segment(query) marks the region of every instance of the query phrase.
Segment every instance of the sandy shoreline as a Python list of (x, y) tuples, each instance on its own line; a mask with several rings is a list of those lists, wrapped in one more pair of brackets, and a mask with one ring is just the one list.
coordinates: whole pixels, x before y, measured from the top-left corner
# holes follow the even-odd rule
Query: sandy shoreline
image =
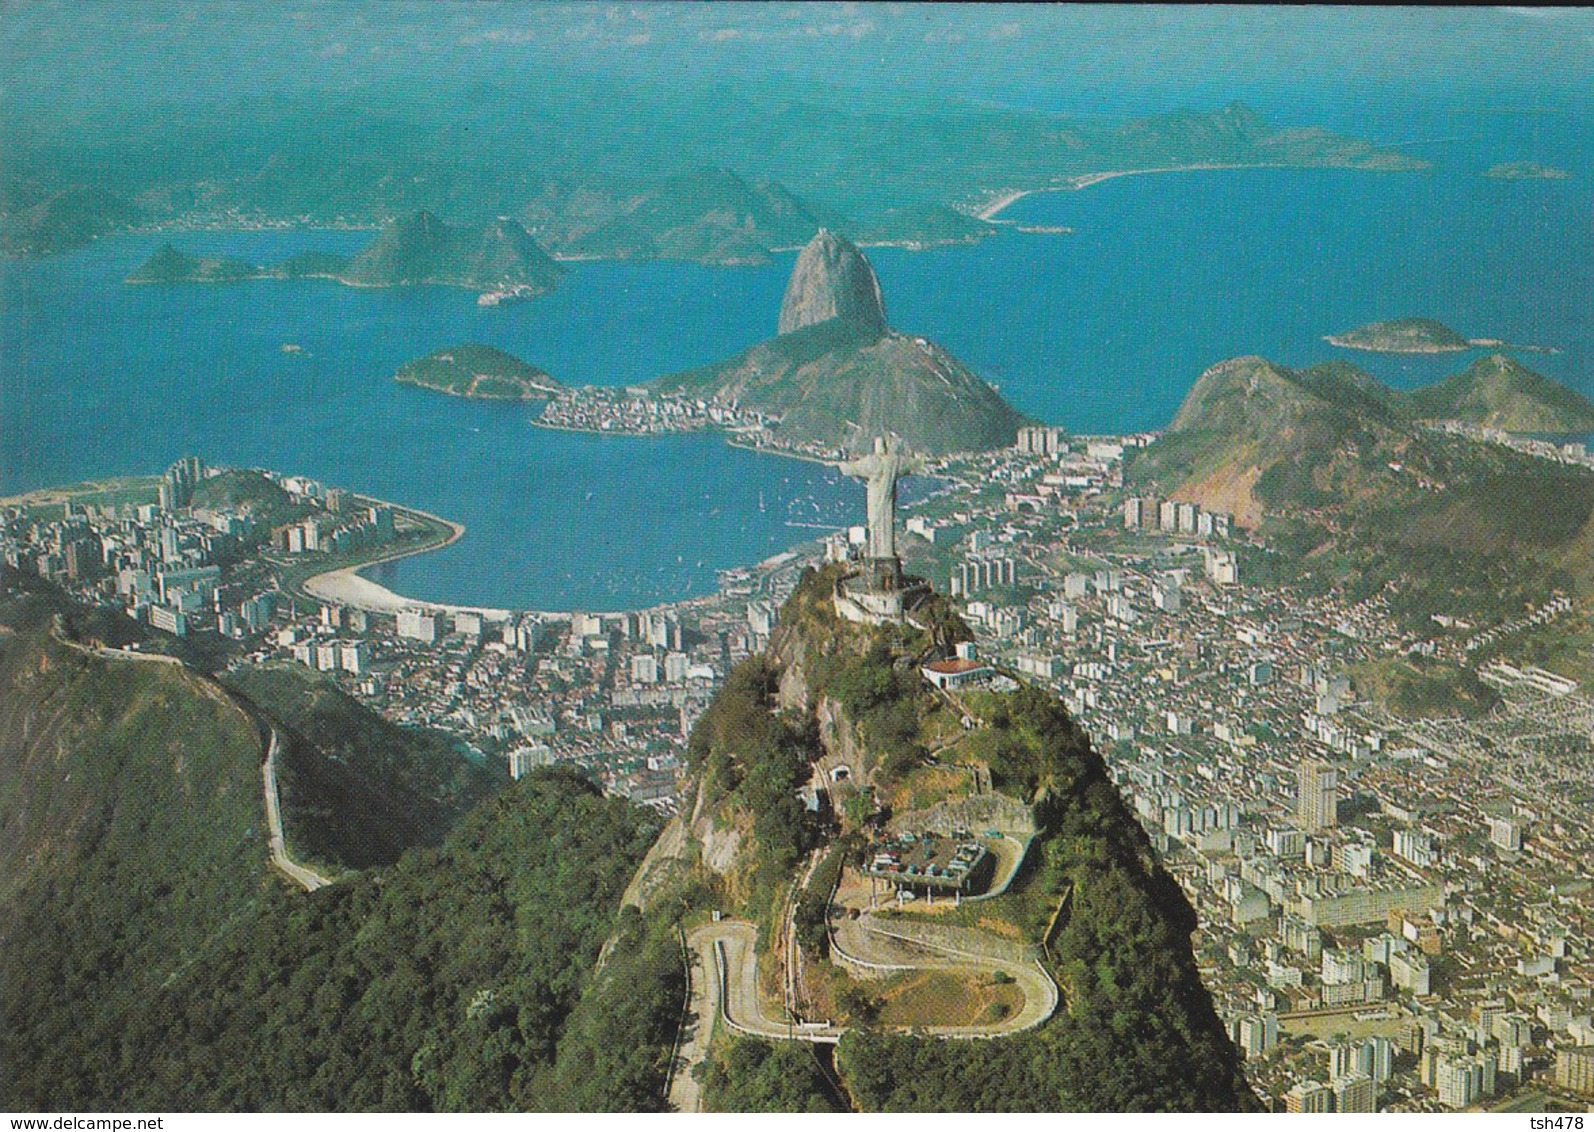
[(1101, 182), (1121, 177), (1156, 173), (1273, 168), (1290, 167), (1269, 163), (1246, 163), (1242, 164), (1200, 164), (1103, 171), (1066, 177), (1060, 184), (1031, 189), (1021, 189), (1005, 191), (975, 214), (979, 220), (990, 221), (1017, 201), (1032, 194), (1066, 191), (1077, 191)]
[[(308, 595), (324, 602), (380, 614), (393, 615), (403, 609), (418, 609), (449, 614), (476, 613), (493, 620), (505, 620), (512, 614), (510, 610), (454, 605), (407, 598), (359, 574), (359, 570), (372, 565), (345, 568), (314, 576), (305, 581), (303, 588)], [(570, 616), (537, 612), (538, 617)]]
[[(446, 548), (464, 535), (465, 525), (429, 513), (364, 496), (355, 496), (356, 501), (366, 505), (391, 507), (395, 513), (422, 519), (446, 526), (450, 532), (449, 537), (440, 543), (388, 554), (363, 563), (311, 576), (302, 583), (303, 592), (314, 599), (378, 614), (393, 615), (403, 609), (417, 609), (448, 614), (473, 613), (495, 620), (504, 620), (511, 616), (511, 610), (476, 606), (453, 605), (409, 598), (361, 575), (359, 571), (402, 558)], [(569, 614), (527, 611), (542, 619), (568, 618)]]

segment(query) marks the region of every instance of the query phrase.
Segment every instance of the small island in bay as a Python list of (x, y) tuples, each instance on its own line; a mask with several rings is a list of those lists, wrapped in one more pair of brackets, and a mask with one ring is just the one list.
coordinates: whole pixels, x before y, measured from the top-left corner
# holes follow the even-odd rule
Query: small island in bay
[(126, 282), (136, 284), (158, 284), (188, 282), (218, 283), (238, 281), (258, 276), (261, 270), (249, 261), (234, 257), (195, 256), (179, 251), (169, 242), (163, 244), (142, 264), (126, 277)]
[(551, 291), (564, 271), (516, 221), (503, 219), (480, 228), (454, 227), (423, 210), (385, 225), (370, 244), (351, 258), (319, 250), (304, 251), (275, 264), (259, 266), (242, 259), (191, 255), (166, 242), (126, 278), (127, 283), (166, 284), (201, 282), (235, 282), (252, 279), (330, 279), (350, 286), (379, 287), (434, 284), (481, 291), (484, 305), (493, 305), (507, 298), (528, 298)]
[(1482, 342), (1474, 342), (1440, 322), (1426, 318), (1400, 318), (1375, 322), (1325, 338), (1330, 344), (1344, 348), (1385, 353), (1434, 353), (1463, 351)]
[(467, 343), (438, 350), (407, 363), (394, 375), (396, 381), (466, 398), (500, 400), (547, 400), (566, 392), (565, 387), (545, 372), (499, 349), (479, 343)]
[(1511, 181), (1526, 180), (1562, 180), (1570, 178), (1570, 173), (1566, 170), (1530, 161), (1518, 161), (1493, 165), (1481, 175), (1490, 179)]

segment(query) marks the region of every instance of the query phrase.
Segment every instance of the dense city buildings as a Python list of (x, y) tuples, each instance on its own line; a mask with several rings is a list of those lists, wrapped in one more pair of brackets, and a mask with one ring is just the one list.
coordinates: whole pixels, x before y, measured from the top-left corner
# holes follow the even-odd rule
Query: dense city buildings
[[(1426, 637), (1395, 621), (1387, 589), (1356, 597), (1292, 592), (1264, 576), (1255, 538), (1225, 517), (1169, 500), (1125, 497), (1123, 457), (1152, 437), (1065, 438), (1037, 431), (1012, 450), (940, 460), (927, 469), (940, 488), (913, 505), (894, 542), (903, 570), (950, 596), (977, 639), (920, 672), (932, 685), (1010, 687), (1020, 678), (1052, 689), (1089, 731), (1123, 794), (1198, 913), (1197, 959), (1252, 1082), (1281, 1111), (1437, 1110), (1587, 1097), (1594, 1067), (1594, 954), (1589, 947), (1591, 812), (1576, 802), (1594, 770), (1594, 702), (1577, 683), (1510, 651), (1516, 637), (1570, 613), (1553, 598), (1500, 625), (1437, 624)], [(0, 516), (0, 557), (177, 638), (235, 641), (238, 663), (306, 665), (398, 723), (440, 728), (518, 777), (541, 765), (576, 766), (632, 801), (670, 812), (678, 805), (687, 736), (732, 664), (767, 647), (783, 601), (808, 563), (866, 557), (867, 531), (855, 527), (721, 579), (715, 595), (648, 610), (557, 614), (448, 608), (412, 602), (372, 611), (307, 597), (305, 576), (416, 535), (415, 515), (293, 476), (263, 475), (282, 495), (270, 516), (250, 504), (195, 506), (215, 471), (185, 460), (148, 488), (147, 500), (6, 509)], [(1397, 716), (1367, 692), (1366, 675), (1393, 656), (1469, 656), (1490, 649), (1478, 675), (1496, 701), (1487, 714)], [(932, 861), (957, 896), (957, 845)]]
[(1338, 790), (1336, 769), (1316, 759), (1307, 759), (1301, 766), (1298, 786), (1297, 809), (1298, 824), (1304, 833), (1315, 833), (1337, 825), (1337, 802)]

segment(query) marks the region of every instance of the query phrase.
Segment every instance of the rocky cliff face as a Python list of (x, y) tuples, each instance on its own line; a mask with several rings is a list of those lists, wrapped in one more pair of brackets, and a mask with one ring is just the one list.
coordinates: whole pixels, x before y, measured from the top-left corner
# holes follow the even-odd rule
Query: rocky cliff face
[(453, 228), (424, 210), (386, 226), (372, 242), (352, 259), (340, 278), (347, 283), (365, 286), (439, 284), (485, 290), (512, 287), (531, 293), (542, 293), (552, 289), (563, 270), (535, 242), (516, 221), (501, 220), (481, 229)]
[(1007, 404), (996, 390), (935, 342), (891, 330), (886, 322), (879, 282), (865, 257), (849, 242), (823, 228), (801, 252), (790, 277), (780, 313), (779, 334), (728, 360), (657, 380), (652, 386), (664, 395), (698, 397), (758, 410), (778, 419), (778, 439), (798, 444), (815, 443), (846, 451), (868, 451), (877, 437), (895, 434), (914, 450), (933, 455), (1010, 446), (1026, 418)]
[(872, 268), (861, 252), (849, 241), (821, 228), (799, 255), (784, 295), (778, 323), (778, 333), (783, 334), (833, 319), (844, 319), (884, 333), (887, 326), (880, 287)]

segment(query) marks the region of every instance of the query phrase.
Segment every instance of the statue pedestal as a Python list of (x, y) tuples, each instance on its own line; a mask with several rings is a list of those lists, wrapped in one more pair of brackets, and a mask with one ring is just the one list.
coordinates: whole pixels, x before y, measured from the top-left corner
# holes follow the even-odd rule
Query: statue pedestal
[(866, 558), (861, 562), (859, 571), (840, 580), (835, 591), (834, 603), (837, 614), (845, 620), (866, 624), (903, 623), (911, 599), (916, 598), (927, 588), (921, 580), (910, 581), (902, 574), (900, 558), (885, 558)]
[(900, 559), (894, 556), (883, 558), (864, 558), (861, 562), (861, 573), (856, 577), (847, 580), (849, 589), (880, 594), (896, 593), (903, 588), (903, 578)]

